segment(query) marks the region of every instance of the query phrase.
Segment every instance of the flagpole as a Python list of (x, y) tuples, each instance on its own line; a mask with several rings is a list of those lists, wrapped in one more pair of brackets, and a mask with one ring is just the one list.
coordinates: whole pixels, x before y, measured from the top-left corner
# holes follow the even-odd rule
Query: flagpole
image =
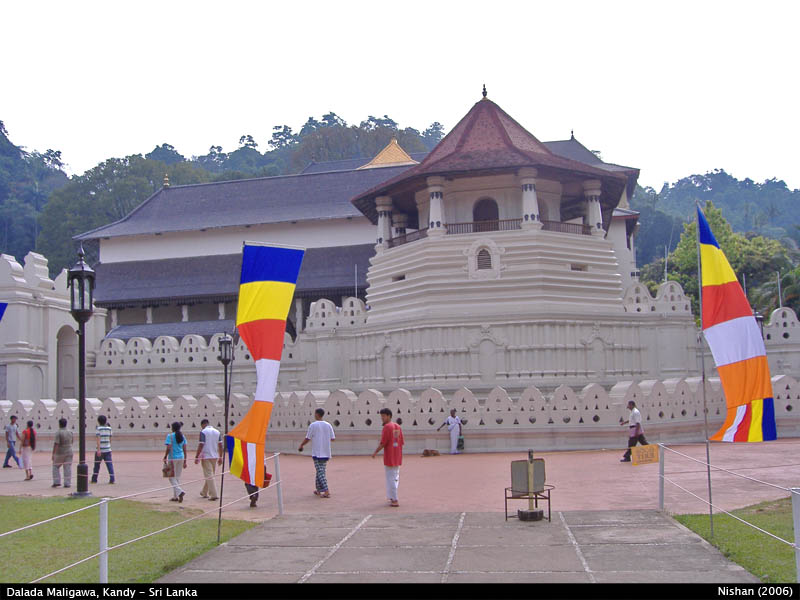
[(710, 535), (713, 539), (714, 534), (713, 517), (712, 492), (710, 461), (710, 444), (708, 432), (708, 412), (706, 394), (705, 390), (706, 384), (706, 378), (704, 354), (704, 350), (702, 345), (703, 335), (703, 304), (700, 238), (699, 207), (699, 203), (696, 202), (696, 239), (698, 274), (697, 279), (698, 283), (700, 318), (701, 327), (698, 336), (698, 349), (700, 354), (701, 368), (701, 384), (703, 404), (704, 424), (704, 435), (706, 447), (709, 516), (710, 522)]

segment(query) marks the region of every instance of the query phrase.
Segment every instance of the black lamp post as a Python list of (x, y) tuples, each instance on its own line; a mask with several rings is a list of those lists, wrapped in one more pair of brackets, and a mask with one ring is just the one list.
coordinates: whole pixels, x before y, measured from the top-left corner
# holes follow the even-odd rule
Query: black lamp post
[(229, 412), (229, 404), (230, 392), (228, 382), (229, 366), (233, 359), (233, 338), (226, 333), (219, 338), (219, 353), (218, 360), (223, 364), (224, 374), (224, 394), (225, 416), (225, 433), (227, 436), (228, 430)]
[[(233, 338), (225, 332), (219, 339), (219, 354), (217, 358), (223, 365), (224, 373), (224, 430), (225, 436), (227, 436), (229, 424), (229, 401), (230, 397), (229, 380), (229, 367), (233, 359)], [(220, 543), (221, 531), (221, 524), (222, 502), (224, 487), (224, 466), (220, 484), (220, 491), (219, 498), (220, 506), (218, 516), (218, 544)], [(227, 439), (224, 445), (223, 453), (225, 451), (227, 444)]]
[(78, 322), (79, 350), (78, 364), (79, 392), (79, 463), (77, 467), (77, 490), (73, 496), (88, 496), (88, 466), (85, 461), (85, 431), (86, 427), (85, 414), (85, 398), (86, 394), (85, 381), (85, 324), (93, 314), (93, 291), (95, 280), (95, 272), (84, 261), (84, 252), (81, 245), (78, 254), (79, 260), (68, 272), (68, 285), (70, 292), (70, 311), (74, 319)]

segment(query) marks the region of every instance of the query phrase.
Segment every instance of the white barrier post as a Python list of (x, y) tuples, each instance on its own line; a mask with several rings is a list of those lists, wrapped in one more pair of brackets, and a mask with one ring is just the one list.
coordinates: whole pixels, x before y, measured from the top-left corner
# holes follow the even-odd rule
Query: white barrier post
[(99, 513), (100, 518), (99, 523), (99, 583), (103, 584), (108, 583), (108, 556), (107, 552), (108, 546), (108, 502), (109, 498), (102, 498), (100, 502)]
[(665, 456), (665, 452), (663, 444), (657, 444), (660, 448), (659, 459), (659, 510), (663, 512), (664, 510), (664, 478)]
[(274, 457), (275, 465), (275, 476), (277, 480), (277, 490), (276, 490), (278, 506), (278, 514), (283, 516), (283, 504), (282, 487), (280, 470), (279, 459), (279, 453), (276, 453)]
[(800, 488), (791, 488), (792, 507), (794, 538), (794, 546), (796, 569), (797, 582), (800, 582)]

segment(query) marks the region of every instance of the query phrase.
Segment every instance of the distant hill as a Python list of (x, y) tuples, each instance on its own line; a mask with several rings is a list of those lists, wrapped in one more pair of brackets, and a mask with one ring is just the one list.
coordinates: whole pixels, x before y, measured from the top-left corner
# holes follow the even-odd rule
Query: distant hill
[(719, 169), (702, 175), (691, 175), (671, 184), (665, 184), (659, 193), (649, 187), (638, 187), (630, 203), (632, 208), (641, 212), (639, 233), (637, 237), (637, 263), (641, 267), (664, 255), (664, 246), (673, 251), (683, 230), (683, 223), (694, 219), (696, 201), (703, 207), (709, 200), (719, 209), (734, 231), (748, 236), (759, 235), (780, 240), (787, 246), (796, 248), (800, 238), (800, 190), (790, 190), (782, 180), (772, 179), (757, 183), (750, 179), (739, 180)]

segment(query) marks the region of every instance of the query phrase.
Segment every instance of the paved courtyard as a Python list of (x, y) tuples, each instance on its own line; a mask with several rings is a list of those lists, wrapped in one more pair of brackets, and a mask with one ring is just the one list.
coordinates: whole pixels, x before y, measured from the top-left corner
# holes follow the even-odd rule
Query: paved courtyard
[(223, 581), (285, 583), (293, 582), (326, 583), (483, 583), (504, 582), (527, 583), (600, 583), (661, 582), (753, 583), (759, 580), (726, 559), (706, 542), (658, 511), (587, 511), (555, 512), (552, 522), (505, 521), (502, 512), (283, 515), (275, 518), (243, 534), (160, 579), (161, 583), (207, 583)]
[[(433, 457), (405, 456), (400, 478), (400, 508), (390, 508), (385, 501), (382, 459), (365, 456), (334, 456), (327, 471), (333, 497), (324, 500), (313, 495), (314, 466), (306, 455), (280, 455), (280, 467), (283, 484), (284, 515), (278, 516), (276, 485), (264, 490), (256, 509), (249, 508), (242, 483), (228, 476), (225, 480), (225, 516), (259, 522), (257, 527), (166, 576), (164, 582), (219, 581), (234, 570), (238, 581), (457, 582), (530, 581), (553, 582), (628, 582), (633, 581), (744, 582), (756, 580), (724, 558), (716, 550), (658, 510), (658, 464), (636, 466), (618, 461), (623, 449), (535, 453), (546, 460), (547, 482), (554, 485), (551, 522), (523, 522), (503, 519), (503, 489), (510, 484), (510, 460), (524, 459), (527, 453), (491, 453)], [(712, 472), (714, 504), (726, 510), (789, 496), (781, 487), (800, 487), (800, 439), (756, 444), (712, 444), (712, 464), (774, 485), (765, 485), (716, 470)], [(189, 515), (200, 509), (216, 518), (216, 504), (199, 497), (201, 469), (191, 462), (182, 479), (187, 494), (183, 504), (169, 502), (169, 484), (160, 474), (162, 452), (113, 452), (118, 482), (110, 486), (104, 469), (98, 484), (89, 486), (94, 496), (127, 496)], [(24, 483), (22, 470), (0, 469), (0, 495), (63, 496), (68, 490), (50, 487), (49, 452), (34, 454), (34, 480)], [(666, 477), (701, 498), (707, 498), (707, 478), (705, 466), (670, 451), (666, 461)], [(707, 513), (707, 505), (669, 482), (665, 486), (666, 513)], [(704, 444), (686, 444), (673, 449), (696, 460), (705, 461)], [(274, 462), (267, 467), (274, 474)]]

